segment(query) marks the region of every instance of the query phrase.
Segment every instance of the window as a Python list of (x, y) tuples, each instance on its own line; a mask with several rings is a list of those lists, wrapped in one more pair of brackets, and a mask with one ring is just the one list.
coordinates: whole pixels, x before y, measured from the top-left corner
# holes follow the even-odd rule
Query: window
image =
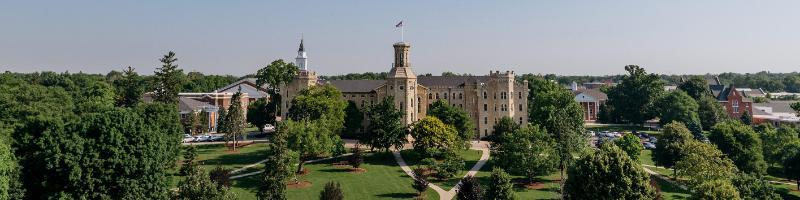
[(433, 94), (428, 93), (430, 94), (428, 94), (428, 99), (432, 99), (433, 98)]
[(400, 90), (404, 90), (404, 86), (402, 85), (400, 86), (399, 87)]
[(739, 102), (735, 100), (732, 103), (733, 113), (739, 113)]
[(463, 98), (463, 94), (461, 93), (459, 93), (459, 99), (462, 99)]
[(519, 104), (518, 109), (520, 111), (522, 111), (523, 107), (522, 104)]
[(519, 119), (519, 124), (523, 124), (523, 119), (521, 116)]
[(444, 93), (443, 96), (444, 94), (444, 99), (448, 99), (448, 93)]
[(483, 110), (486, 111), (488, 111), (488, 105), (486, 104), (483, 105)]
[(496, 99), (497, 99), (497, 93), (495, 91), (493, 98)]
[(487, 99), (487, 93), (485, 92), (483, 92), (483, 98), (486, 99)]
[(463, 108), (463, 104), (459, 104), (459, 107), (462, 108)]
[(522, 95), (521, 92), (518, 92), (519, 99), (522, 99)]
[(484, 117), (484, 124), (488, 124), (488, 117)]
[(436, 99), (437, 99), (441, 98), (439, 97), (439, 93), (436, 93)]
[(390, 86), (390, 90), (393, 90), (393, 86)]

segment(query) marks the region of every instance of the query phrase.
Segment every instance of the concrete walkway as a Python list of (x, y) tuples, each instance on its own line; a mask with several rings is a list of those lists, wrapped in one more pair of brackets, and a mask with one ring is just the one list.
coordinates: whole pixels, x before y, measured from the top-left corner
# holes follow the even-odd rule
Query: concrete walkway
[[(471, 149), (479, 150), (483, 152), (480, 159), (467, 173), (464, 177), (473, 176), (483, 167), (490, 157), (489, 146), (487, 142), (477, 141), (479, 142), (473, 142)], [(447, 191), (436, 185), (431, 183), (430, 182), (429, 187), (435, 190), (439, 194), (440, 200), (450, 200), (454, 198), (461, 184), (461, 180), (456, 185), (456, 186)], [(402, 157), (399, 151), (393, 151), (393, 154), (398, 164), (405, 173), (411, 177), (414, 177), (412, 169), (409, 167)]]
[[(352, 153), (346, 153), (348, 154), (343, 154), (339, 156), (319, 159), (307, 161), (304, 163), (307, 164), (323, 161), (346, 156), (352, 155)], [(263, 172), (264, 172), (264, 170), (260, 170), (258, 171), (253, 172), (232, 176), (231, 175), (230, 179), (236, 179), (240, 178), (259, 174)], [(250, 165), (248, 165), (243, 167), (239, 169), (231, 171), (231, 174), (234, 174), (244, 170), (248, 168), (250, 168), (267, 161), (267, 159), (266, 159)]]

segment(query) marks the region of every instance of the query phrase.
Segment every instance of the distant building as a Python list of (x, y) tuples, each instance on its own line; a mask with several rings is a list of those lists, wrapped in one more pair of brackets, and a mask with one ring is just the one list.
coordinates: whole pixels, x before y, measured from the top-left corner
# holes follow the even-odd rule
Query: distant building
[(601, 105), (605, 104), (608, 99), (607, 95), (603, 92), (598, 89), (576, 89), (571, 91), (575, 94), (575, 101), (579, 103), (583, 110), (584, 116), (584, 121), (589, 122), (593, 122), (598, 120), (598, 115), (599, 109)]
[(752, 102), (750, 99), (746, 98), (744, 94), (735, 88), (732, 84), (727, 86), (722, 84), (717, 77), (715, 77), (709, 81), (709, 87), (713, 95), (716, 99), (726, 110), (729, 116), (733, 117), (738, 118), (745, 112), (749, 113), (752, 117), (753, 113), (752, 106)]
[(769, 123), (773, 125), (778, 126), (782, 124), (797, 124), (800, 120), (795, 111), (790, 106), (794, 101), (772, 101), (768, 103), (754, 103), (753, 106), (753, 123), (756, 124)]
[(210, 104), (206, 102), (199, 101), (191, 98), (185, 97), (179, 97), (179, 108), (181, 120), (187, 118), (191, 114), (198, 115), (205, 114), (208, 120), (206, 125), (206, 130), (209, 130), (209, 132), (216, 132), (217, 125), (218, 121), (218, 113), (219, 107)]
[(595, 81), (596, 82), (583, 83), (582, 86), (586, 89), (599, 89), (606, 86), (614, 86), (617, 84), (610, 80), (606, 80), (606, 81), (599, 82)]
[(281, 91), (283, 95), (282, 104), (282, 116), (286, 116), (291, 105), (291, 101), (299, 91), (315, 85), (329, 84), (339, 89), (343, 94), (343, 98), (356, 104), (359, 109), (363, 109), (367, 106), (380, 102), (385, 97), (392, 96), (396, 107), (403, 113), (402, 124), (409, 125), (426, 116), (428, 107), (437, 100), (442, 100), (455, 107), (463, 109), (469, 114), (476, 126), (476, 133), (475, 138), (484, 137), (493, 132), (492, 127), (502, 117), (509, 117), (519, 123), (527, 123), (527, 111), (528, 81), (515, 81), (515, 75), (513, 71), (490, 71), (489, 75), (481, 76), (416, 76), (412, 69), (409, 57), (410, 44), (405, 42), (394, 43), (394, 61), (386, 80), (338, 80), (322, 81), (317, 78), (317, 74), (309, 69), (305, 50), (302, 40), (296, 61), (300, 71), (289, 85), (282, 86)]

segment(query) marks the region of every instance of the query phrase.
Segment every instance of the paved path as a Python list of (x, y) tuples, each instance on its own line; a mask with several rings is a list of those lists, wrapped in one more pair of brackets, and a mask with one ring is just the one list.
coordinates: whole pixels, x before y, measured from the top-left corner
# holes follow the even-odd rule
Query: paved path
[[(469, 176), (474, 176), (488, 160), (490, 156), (489, 146), (487, 142), (482, 142), (473, 142), (471, 149), (479, 150), (483, 152), (480, 159), (467, 173), (464, 177)], [(461, 184), (460, 180), (456, 185), (456, 186), (447, 191), (436, 185), (431, 183), (430, 182), (429, 187), (435, 190), (439, 194), (440, 200), (450, 200), (454, 198)], [(393, 155), (401, 168), (406, 174), (413, 178), (413, 172), (411, 169), (403, 159), (399, 151), (393, 151)]]
[[(352, 155), (352, 153), (346, 153), (348, 154), (343, 154), (339, 156), (319, 159), (307, 161), (304, 163), (307, 164), (323, 161), (341, 157)], [(240, 178), (254, 175), (262, 173), (265, 170), (261, 170), (253, 172), (232, 176), (229, 178), (231, 179), (236, 179)], [(239, 169), (231, 171), (231, 174), (235, 174), (236, 173), (252, 167), (256, 166), (261, 163), (268, 161), (266, 159), (250, 165), (248, 165), (243, 167)]]

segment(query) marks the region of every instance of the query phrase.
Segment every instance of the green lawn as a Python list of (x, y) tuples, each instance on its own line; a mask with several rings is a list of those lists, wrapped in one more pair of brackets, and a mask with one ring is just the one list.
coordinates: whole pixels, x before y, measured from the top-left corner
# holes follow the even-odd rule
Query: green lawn
[[(287, 190), (288, 199), (317, 199), (325, 184), (329, 181), (337, 181), (341, 183), (342, 189), (346, 199), (410, 199), (415, 197), (416, 192), (412, 187), (412, 179), (401, 170), (390, 153), (375, 153), (366, 155), (362, 168), (366, 168), (367, 172), (361, 174), (357, 174), (349, 172), (347, 167), (337, 167), (330, 164), (335, 160), (305, 165), (312, 172), (298, 178), (302, 181), (310, 181), (312, 185), (306, 188)], [(237, 194), (238, 199), (255, 199), (255, 195), (259, 181), (259, 176), (253, 176), (235, 180), (232, 190)], [(430, 188), (426, 193), (427, 199), (438, 199), (438, 194)]]
[(210, 169), (219, 166), (231, 169), (237, 169), (247, 165), (252, 164), (265, 159), (266, 147), (266, 143), (258, 143), (238, 148), (236, 152), (232, 152), (221, 144), (215, 145), (197, 145), (198, 161), (203, 168)]

